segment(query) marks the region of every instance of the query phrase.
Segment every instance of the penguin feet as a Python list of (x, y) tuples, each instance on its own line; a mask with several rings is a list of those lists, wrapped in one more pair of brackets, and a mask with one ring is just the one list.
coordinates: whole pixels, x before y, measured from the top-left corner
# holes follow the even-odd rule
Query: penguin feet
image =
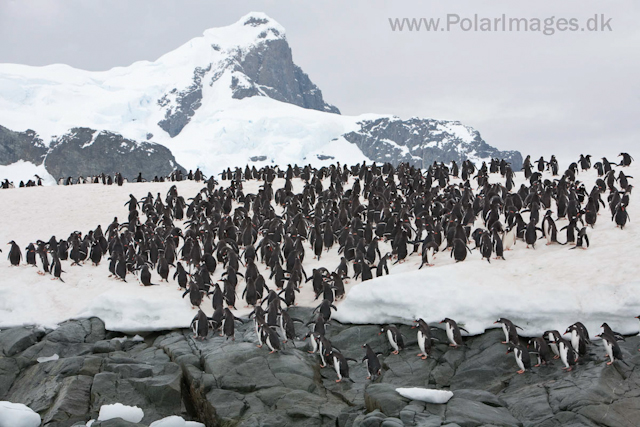
[(423, 360), (427, 360), (428, 356), (426, 355), (425, 355), (420, 358)]
[(367, 380), (371, 379), (371, 376), (367, 376), (366, 378)]
[(533, 366), (535, 367), (539, 367), (542, 365), (539, 363), (535, 365)]
[(605, 363), (608, 365), (614, 364), (613, 363), (613, 361), (610, 361)]
[(45, 273), (40, 271), (38, 271), (37, 274), (43, 276), (44, 276)]
[(262, 348), (262, 344), (258, 345), (256, 345), (258, 348)]
[(457, 348), (459, 346), (455, 344), (449, 344), (450, 348), (451, 347)]
[(421, 353), (417, 354), (417, 357), (420, 357), (425, 356)]
[(394, 350), (396, 351), (394, 351), (390, 353), (396, 355), (399, 354), (399, 350)]
[(342, 380), (338, 379), (334, 381), (337, 383), (340, 383), (341, 381)]
[(516, 372), (519, 374), (522, 374), (526, 371), (524, 370), (520, 370)]
[(557, 355), (554, 355), (553, 358), (554, 359), (558, 359), (561, 358)]

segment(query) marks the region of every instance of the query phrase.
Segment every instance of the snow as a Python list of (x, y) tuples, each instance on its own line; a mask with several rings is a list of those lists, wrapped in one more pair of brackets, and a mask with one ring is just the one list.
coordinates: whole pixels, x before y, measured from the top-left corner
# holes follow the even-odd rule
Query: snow
[(43, 363), (51, 361), (55, 361), (59, 359), (59, 355), (58, 354), (54, 354), (54, 355), (47, 357), (38, 357), (37, 360), (38, 363)]
[[(604, 321), (623, 334), (634, 334), (638, 332), (637, 316), (640, 310), (640, 265), (633, 261), (640, 253), (640, 232), (633, 222), (628, 223), (624, 230), (617, 229), (607, 206), (602, 209), (594, 229), (588, 229), (591, 248), (570, 250), (568, 246), (555, 245), (545, 246), (545, 240), (538, 241), (535, 249), (526, 249), (524, 242), (518, 241), (512, 251), (505, 252), (506, 261), (492, 259), (490, 264), (475, 250), (464, 262), (455, 263), (448, 252), (438, 252), (434, 266), (418, 270), (421, 260), (416, 255), (393, 270), (392, 274), (353, 286), (333, 317), (344, 323), (410, 323), (418, 317), (431, 324), (436, 324), (446, 317), (453, 318), (473, 336), (494, 327), (493, 322), (500, 317), (506, 317), (524, 329), (520, 333), (525, 336), (537, 336), (549, 329), (564, 330), (576, 321), (583, 322), (592, 336), (600, 332), (600, 326)], [(595, 170), (579, 173), (578, 177), (590, 191), (597, 176)], [(639, 203), (632, 195), (628, 209), (632, 221), (637, 215)], [(625, 174), (638, 176), (638, 165), (624, 170)], [(515, 181), (517, 189), (525, 179), (519, 172)], [(558, 229), (567, 224), (567, 220), (558, 220)], [(551, 178), (550, 174), (545, 172), (542, 179)], [(474, 227), (482, 227), (479, 219)]]
[(13, 403), (6, 401), (0, 401), (0, 427), (40, 427), (41, 419), (39, 415), (24, 404), (17, 403)]
[(45, 169), (44, 164), (36, 165), (30, 162), (20, 160), (20, 161), (7, 165), (0, 165), (0, 181), (4, 181), (4, 179), (9, 179), (10, 182), (13, 182), (15, 187), (18, 187), (20, 182), (22, 181), (26, 184), (30, 179), (37, 183), (36, 174), (43, 179), (43, 185), (55, 185), (56, 181)]
[(198, 422), (190, 421), (186, 421), (182, 418), (178, 416), (170, 416), (156, 421), (151, 423), (149, 427), (204, 427), (204, 424)]
[(402, 396), (411, 400), (423, 401), (428, 403), (443, 404), (448, 402), (454, 394), (450, 391), (444, 390), (438, 390), (421, 388), (415, 387), (417, 388), (397, 388), (396, 391)]
[[(475, 250), (464, 262), (456, 264), (447, 251), (438, 253), (433, 266), (417, 270), (421, 260), (415, 253), (405, 263), (390, 266), (391, 275), (361, 283), (352, 280), (346, 286), (347, 298), (337, 304), (336, 319), (346, 323), (410, 323), (419, 316), (434, 325), (445, 317), (453, 318), (473, 334), (483, 333), (498, 317), (506, 317), (523, 328), (526, 336), (537, 335), (548, 329), (563, 330), (576, 321), (584, 322), (593, 337), (604, 320), (620, 333), (637, 333), (640, 295), (637, 291), (640, 266), (632, 261), (640, 252), (640, 236), (635, 222), (631, 222), (622, 230), (616, 228), (607, 210), (603, 210), (594, 229), (588, 229), (591, 246), (588, 250), (570, 250), (567, 246), (538, 244), (535, 250), (529, 249), (520, 241), (504, 255), (507, 260), (491, 260), (491, 265)], [(78, 268), (63, 260), (63, 283), (36, 274), (37, 269), (23, 264), (12, 268), (4, 258), (0, 263), (0, 327), (35, 325), (51, 327), (71, 318), (99, 316), (110, 330), (131, 333), (188, 327), (195, 313), (171, 276), (168, 283), (159, 283), (159, 276), (153, 271), (151, 281), (159, 286), (141, 287), (133, 275), (127, 275), (127, 283), (110, 279), (106, 260), (96, 267), (89, 262)], [(48, 240), (53, 235), (60, 239), (77, 230), (85, 233), (101, 224), (104, 231), (115, 215), (125, 222), (128, 210), (124, 205), (130, 193), (139, 199), (148, 193), (165, 195), (171, 185), (176, 185), (180, 195), (187, 199), (194, 196), (203, 186), (202, 182), (185, 181), (177, 183), (127, 183), (121, 187), (96, 184), (0, 190), (0, 242), (16, 241), (22, 249), (39, 239)], [(326, 266), (332, 272), (339, 263), (340, 257), (335, 246), (317, 261), (308, 248), (303, 267), (309, 275), (314, 267)], [(317, 306), (310, 284), (305, 284), (295, 300), (301, 306)], [(590, 189), (597, 176), (593, 170), (577, 176)], [(252, 180), (243, 183), (245, 194), (257, 192), (260, 182)], [(628, 210), (633, 221), (639, 212), (637, 198), (632, 197)], [(234, 314), (241, 317), (252, 311), (239, 299)], [(212, 315), (211, 301), (205, 298), (201, 307), (207, 315)], [(294, 192), (301, 191), (304, 184), (300, 179), (293, 179)], [(640, 176), (636, 165), (624, 170), (627, 175)], [(380, 252), (391, 251), (388, 242), (380, 242)], [(211, 279), (219, 280), (223, 269), (220, 265)], [(285, 180), (275, 179), (274, 189), (281, 188)], [(267, 278), (269, 273), (261, 263), (258, 270)], [(524, 179), (519, 172), (515, 180), (518, 187)], [(238, 297), (245, 288), (242, 279), (238, 286)], [(567, 223), (561, 219), (557, 224), (559, 229)], [(491, 175), (491, 180), (498, 181), (499, 175)], [(552, 177), (545, 172), (543, 179)], [(273, 289), (273, 281), (266, 282)]]
[(99, 412), (98, 421), (104, 421), (116, 418), (121, 418), (126, 421), (134, 423), (139, 423), (143, 419), (144, 415), (143, 410), (136, 406), (126, 406), (119, 403), (108, 405), (102, 405)]

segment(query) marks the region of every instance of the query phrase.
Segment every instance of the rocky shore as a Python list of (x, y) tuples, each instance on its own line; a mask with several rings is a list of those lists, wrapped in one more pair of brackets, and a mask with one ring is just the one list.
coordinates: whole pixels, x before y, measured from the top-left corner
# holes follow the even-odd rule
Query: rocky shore
[[(167, 331), (132, 337), (106, 330), (101, 320), (93, 318), (65, 322), (56, 329), (44, 331), (26, 327), (6, 329), (0, 332), (0, 400), (25, 404), (41, 415), (43, 427), (82, 426), (91, 419), (97, 419), (101, 405), (119, 403), (143, 408), (145, 416), (139, 425), (116, 419), (94, 423), (92, 427), (141, 426), (171, 415), (177, 415), (212, 426), (338, 426), (343, 427), (442, 426), (637, 426), (640, 419), (640, 374), (635, 369), (640, 362), (639, 337), (630, 337), (620, 343), (627, 365), (618, 361), (607, 367), (601, 343), (593, 342), (588, 355), (570, 372), (564, 372), (559, 361), (518, 376), (514, 355), (507, 355), (501, 330), (491, 330), (480, 336), (465, 338), (465, 346), (455, 349), (448, 347), (444, 330), (433, 331), (439, 340), (428, 360), (419, 359), (414, 329), (401, 325), (407, 346), (399, 355), (390, 354), (390, 348), (378, 325), (344, 325), (332, 321), (327, 330), (327, 338), (346, 356), (359, 361), (350, 363), (350, 376), (353, 381), (335, 382), (336, 374), (332, 367), (320, 368), (318, 355), (308, 353), (309, 341), (288, 342), (280, 353), (270, 354), (266, 348), (258, 348), (252, 322), (237, 326), (235, 342), (213, 334), (204, 342), (194, 340), (190, 330)], [(430, 404), (401, 397), (394, 389), (401, 387), (419, 387), (451, 390), (455, 396), (446, 404)], [(374, 381), (366, 380), (367, 372), (362, 360), (364, 343), (369, 343), (376, 352), (382, 353), (383, 375)], [(291, 308), (290, 315), (306, 322), (313, 316), (309, 308)], [(303, 324), (295, 324), (301, 338), (309, 329)]]

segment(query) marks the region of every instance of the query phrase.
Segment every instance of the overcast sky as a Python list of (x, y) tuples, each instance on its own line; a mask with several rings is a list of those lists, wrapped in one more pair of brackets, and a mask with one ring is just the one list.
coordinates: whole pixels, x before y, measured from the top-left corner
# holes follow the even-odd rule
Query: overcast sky
[[(488, 143), (502, 149), (516, 149), (536, 155), (555, 153), (566, 159), (582, 152), (614, 157), (621, 151), (630, 151), (639, 161), (640, 77), (640, 4), (637, 0), (595, 1), (466, 1), (446, 2), (439, 0), (391, 1), (364, 0), (316, 1), (143, 0), (109, 1), (64, 0), (50, 1), (0, 0), (0, 62), (40, 65), (62, 63), (89, 70), (103, 70), (141, 60), (154, 60), (211, 27), (229, 25), (250, 11), (263, 11), (285, 27), (295, 61), (322, 90), (326, 101), (339, 107), (343, 114), (388, 113), (405, 118), (414, 116), (458, 120), (477, 129)], [(427, 32), (391, 31), (389, 18), (440, 18), (443, 26), (449, 13), (462, 18), (498, 18), (504, 13), (509, 18), (577, 18), (581, 28), (595, 14), (605, 14), (612, 31), (567, 31), (545, 36), (539, 32), (465, 32), (456, 25), (449, 31)]]

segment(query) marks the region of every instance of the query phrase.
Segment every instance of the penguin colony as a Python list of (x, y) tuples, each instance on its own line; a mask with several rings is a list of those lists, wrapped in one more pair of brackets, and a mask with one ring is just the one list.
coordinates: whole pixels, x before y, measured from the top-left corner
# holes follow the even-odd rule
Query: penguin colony
[[(148, 194), (139, 201), (130, 194), (128, 221), (120, 223), (117, 218), (103, 231), (100, 225), (84, 235), (77, 230), (66, 239), (37, 240), (26, 247), (25, 258), (27, 265), (43, 267), (39, 274), (51, 274), (62, 282), (63, 261), (71, 268), (88, 264), (99, 265), (106, 258), (112, 278), (124, 281), (134, 272), (143, 286), (154, 286), (153, 272), (157, 272), (159, 282), (174, 280), (195, 309), (200, 307), (205, 297), (210, 298), (214, 312), (209, 318), (200, 308), (191, 324), (196, 339), (206, 339), (212, 330), (234, 340), (234, 323), (247, 321), (234, 315), (240, 281), (245, 282), (241, 297), (253, 310), (249, 316), (253, 321), (259, 345), (266, 345), (272, 354), (296, 337), (294, 321), (285, 308), (296, 304), (296, 296), (307, 281), (320, 304), (316, 307), (317, 317), (307, 324), (313, 326), (303, 339), (311, 338), (311, 353), (318, 352), (322, 366), (333, 365), (339, 381), (349, 378), (348, 360), (324, 336), (337, 300), (345, 297), (345, 282), (350, 279), (365, 281), (389, 273), (390, 264), (403, 263), (409, 256), (421, 256), (420, 268), (432, 265), (437, 252), (446, 251), (459, 263), (476, 249), (483, 260), (506, 260), (505, 253), (520, 241), (533, 250), (539, 241), (585, 249), (589, 246), (588, 227), (595, 227), (599, 211), (608, 209), (612, 220), (622, 230), (630, 219), (627, 210), (633, 187), (622, 169), (634, 160), (625, 152), (619, 164), (603, 159), (592, 165), (588, 155), (571, 164), (561, 176), (554, 155), (549, 161), (525, 159), (523, 169), (528, 182), (515, 189), (514, 172), (507, 161), (494, 159), (478, 168), (468, 160), (459, 165), (435, 163), (424, 171), (405, 164), (341, 166), (337, 164), (321, 168), (290, 166), (285, 170), (272, 167), (225, 170), (220, 179), (231, 182), (227, 188), (219, 187), (214, 177), (207, 178), (198, 170), (185, 178), (206, 183), (195, 197), (185, 200), (172, 185), (165, 198)], [(553, 353), (569, 371), (590, 343), (586, 328), (579, 322), (566, 329), (572, 339), (566, 340), (555, 330), (529, 341), (542, 364), (549, 363)], [(509, 352), (514, 352), (521, 373), (531, 367), (530, 356), (511, 321), (500, 318)], [(321, 259), (323, 252), (337, 246), (342, 257), (337, 268), (318, 268), (308, 274), (302, 265), (306, 256)], [(610, 362), (622, 359), (617, 340), (623, 338), (604, 324), (601, 336)], [(427, 359), (433, 343), (430, 326), (420, 318), (416, 322), (420, 358)], [(378, 356), (368, 344), (363, 344), (369, 377), (374, 380), (382, 371)], [(443, 322), (451, 347), (463, 346), (461, 329), (454, 320), (446, 318)], [(382, 327), (395, 355), (404, 348), (403, 337), (394, 325)], [(591, 190), (578, 180), (579, 173), (595, 167), (599, 178)], [(22, 263), (20, 246), (11, 240), (8, 258), (13, 267)], [(125, 180), (118, 174), (113, 182), (110, 176), (93, 177), (85, 182), (122, 185)], [(257, 194), (243, 193), (243, 182), (252, 179), (262, 181)], [(301, 193), (293, 193), (292, 179), (300, 178), (305, 185)], [(283, 188), (273, 189), (275, 177), (285, 179)], [(500, 174), (501, 183), (490, 184), (489, 174)], [(178, 182), (184, 178), (180, 171), (165, 179)], [(559, 217), (568, 220), (568, 225), (558, 229), (555, 222)], [(559, 178), (542, 180), (545, 169)], [(269, 277), (259, 272), (258, 263), (265, 264)], [(218, 281), (211, 280), (216, 269), (223, 270)], [(382, 244), (392, 249), (383, 255), (379, 249)], [(461, 184), (449, 184), (452, 177), (461, 178)], [(308, 254), (305, 243), (309, 244), (313, 254)], [(64, 184), (74, 184), (70, 177)]]

